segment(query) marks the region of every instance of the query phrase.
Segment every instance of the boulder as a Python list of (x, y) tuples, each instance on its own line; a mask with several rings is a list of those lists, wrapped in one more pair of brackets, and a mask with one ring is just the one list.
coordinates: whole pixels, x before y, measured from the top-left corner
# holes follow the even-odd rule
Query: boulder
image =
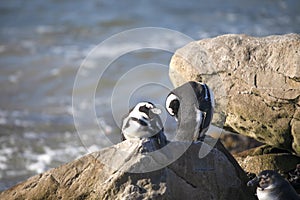
[(282, 152), (282, 151), (275, 148), (272, 148), (268, 146), (261, 146), (259, 147), (247, 150), (243, 152), (239, 153), (234, 156), (242, 168), (247, 172), (257, 174), (264, 170), (275, 170), (282, 174), (286, 177), (288, 177), (290, 172), (293, 171), (300, 162), (300, 157), (299, 157), (288, 152)]
[(300, 195), (300, 185), (299, 174), (300, 164), (299, 166), (300, 161), (300, 157), (295, 155), (288, 152), (282, 152), (282, 150), (278, 149), (272, 147), (267, 145), (264, 145), (259, 147), (247, 150), (243, 152), (238, 153), (234, 155), (235, 158), (243, 169), (248, 172), (249, 176), (252, 174), (257, 174), (264, 170), (274, 170), (278, 172), (287, 179)]
[[(254, 194), (250, 192), (246, 185), (248, 179), (242, 170), (236, 162), (220, 143), (217, 143), (217, 148), (210, 149), (205, 143), (189, 144), (182, 142), (173, 142), (168, 145), (166, 149), (162, 149), (154, 152), (142, 153), (143, 145), (142, 141), (130, 141), (128, 140), (97, 152), (86, 155), (79, 159), (31, 178), (5, 191), (0, 194), (0, 199), (173, 199), (201, 199), (205, 200), (210, 199), (232, 199), (233, 195), (237, 199), (255, 199)], [(199, 150), (204, 147), (210, 150), (207, 156), (201, 159), (198, 158)], [(170, 164), (167, 162), (177, 154), (175, 153), (185, 149), (188, 147), (186, 151), (177, 159)], [(155, 168), (158, 166), (164, 166), (161, 168)], [(149, 169), (155, 167), (154, 171)]]
[(216, 113), (213, 123), (244, 135), (252, 137), (261, 142), (280, 148), (295, 152), (300, 155), (300, 34), (277, 35), (265, 37), (252, 37), (245, 35), (237, 35), (231, 34), (209, 39), (205, 39), (193, 42), (176, 51), (170, 63), (170, 78), (174, 85), (178, 86), (189, 80), (205, 82), (211, 87), (214, 92), (216, 100)]

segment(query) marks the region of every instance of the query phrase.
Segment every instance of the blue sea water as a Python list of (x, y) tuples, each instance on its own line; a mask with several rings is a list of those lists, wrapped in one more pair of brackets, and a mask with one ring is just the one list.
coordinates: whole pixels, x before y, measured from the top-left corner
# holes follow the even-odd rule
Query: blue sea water
[[(141, 100), (151, 100), (162, 106), (169, 84), (167, 67), (173, 52), (165, 50), (183, 46), (185, 41), (167, 34), (153, 35), (145, 29), (138, 37), (149, 42), (155, 47), (165, 48), (145, 48), (145, 44), (136, 42), (132, 36), (130, 40), (122, 39), (122, 32), (133, 29), (147, 27), (158, 27), (179, 32), (195, 40), (231, 33), (240, 33), (256, 36), (291, 33), (300, 33), (300, 1), (296, 0), (231, 0), (227, 1), (217, 0), (164, 1), (152, 0), (128, 0), (120, 1), (92, 0), (88, 1), (70, 0), (33, 0), (29, 1), (17, 0), (1, 0), (0, 5), (0, 167), (0, 191), (5, 189), (31, 176), (79, 157), (89, 152), (103, 148), (119, 141), (118, 123), (111, 112), (115, 111), (118, 117), (123, 115), (121, 107), (127, 107)], [(81, 70), (82, 77), (75, 91), (78, 102), (77, 106), (80, 111), (85, 111), (91, 107), (95, 107), (95, 116), (75, 111), (72, 106), (72, 99), (74, 84), (80, 68), (83, 64), (88, 69), (95, 69), (92, 74), (87, 70)], [(116, 34), (118, 38), (110, 45), (97, 52), (97, 47)], [(78, 132), (72, 115), (81, 114), (79, 125), (87, 132)], [(98, 82), (94, 82), (98, 76), (97, 71), (102, 64), (110, 61)], [(94, 90), (94, 102), (86, 97)], [(172, 130), (173, 124), (164, 116), (170, 127), (166, 130)], [(140, 73), (137, 68), (147, 69), (146, 73)], [(101, 127), (95, 129), (95, 123)], [(148, 84), (142, 84), (145, 79)]]

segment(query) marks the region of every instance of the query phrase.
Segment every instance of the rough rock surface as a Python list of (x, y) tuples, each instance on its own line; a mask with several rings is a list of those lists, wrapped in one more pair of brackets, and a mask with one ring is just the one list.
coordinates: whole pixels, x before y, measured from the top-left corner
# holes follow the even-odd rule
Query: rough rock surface
[[(145, 170), (149, 167), (170, 158), (169, 151), (162, 151), (159, 155), (145, 154), (141, 154), (142, 143), (129, 141), (128, 140), (121, 143), (94, 153), (85, 156), (79, 159), (31, 178), (5, 191), (0, 194), (0, 199), (173, 199), (221, 199), (233, 199), (256, 199), (246, 186), (247, 178), (244, 173), (222, 146), (219, 142), (217, 146), (219, 149), (213, 148), (207, 156), (201, 159), (198, 158), (199, 149), (207, 144), (202, 143), (192, 144), (184, 154), (180, 158), (170, 165), (154, 171), (150, 171), (143, 173), (133, 173), (141, 170)], [(179, 142), (174, 142), (172, 147), (176, 151), (186, 145)]]
[(259, 147), (247, 150), (243, 152), (236, 154), (235, 157), (238, 162), (243, 169), (248, 172), (257, 174), (262, 171), (265, 170), (275, 170), (288, 177), (289, 173), (290, 172), (295, 169), (300, 162), (300, 157), (299, 157), (288, 152), (279, 152), (280, 150), (268, 147), (269, 146), (261, 146)]
[(221, 125), (225, 124), (225, 127), (232, 129), (237, 132), (254, 138), (261, 142), (277, 147), (294, 151), (300, 156), (300, 34), (286, 34), (288, 35), (262, 37), (260, 38), (243, 35), (225, 35), (214, 38), (197, 41), (191, 43), (176, 51), (170, 63), (170, 77), (174, 85), (178, 86), (187, 81), (193, 80), (206, 82), (214, 91), (217, 105), (216, 110), (217, 114), (214, 119), (214, 123)]

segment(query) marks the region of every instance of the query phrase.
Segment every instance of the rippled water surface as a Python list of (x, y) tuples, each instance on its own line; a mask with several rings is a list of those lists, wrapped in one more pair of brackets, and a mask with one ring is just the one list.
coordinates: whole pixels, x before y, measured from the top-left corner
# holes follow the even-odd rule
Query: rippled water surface
[[(100, 0), (81, 1), (35, 0), (28, 1), (18, 0), (2, 0), (0, 4), (0, 155), (0, 191), (31, 176), (79, 157), (87, 153), (110, 145), (119, 141), (119, 131), (117, 125), (112, 116), (112, 106), (132, 105), (141, 100), (150, 100), (162, 105), (167, 89), (160, 85), (170, 86), (166, 67), (173, 53), (162, 50), (146, 48), (129, 40), (121, 40), (103, 51), (98, 52), (98, 57), (92, 61), (88, 60), (89, 67), (96, 69), (108, 60), (135, 45), (138, 50), (126, 53), (111, 62), (101, 77), (100, 81), (95, 83), (93, 77), (99, 77), (98, 73), (88, 74), (81, 81), (77, 88), (79, 101), (78, 109), (84, 110), (92, 104), (87, 98), (88, 94), (96, 85), (95, 98), (96, 118), (87, 116), (80, 119), (86, 120), (85, 126), (87, 132), (78, 134), (74, 125), (72, 105), (72, 94), (75, 78), (80, 66), (91, 51), (100, 43), (113, 35), (129, 29), (143, 27), (161, 27), (178, 31), (194, 39), (200, 39), (228, 33), (243, 33), (255, 36), (263, 36), (273, 34), (300, 33), (300, 0), (263, 0), (234, 0), (228, 1), (216, 0), (204, 1), (192, 0), (187, 2), (177, 0), (173, 1), (143, 0), (108, 1)], [(146, 33), (138, 37), (153, 41), (153, 46), (159, 46), (163, 44), (166, 49), (180, 46), (185, 42), (161, 33), (158, 37)], [(132, 77), (128, 76), (136, 66), (144, 66), (150, 63), (159, 63), (162, 67)], [(132, 91), (133, 86), (140, 84), (143, 80), (152, 81), (160, 84), (149, 84)], [(122, 90), (115, 94), (113, 92), (117, 84), (123, 77)], [(101, 128), (95, 129), (91, 125), (95, 120)], [(130, 99), (121, 98), (128, 93), (132, 94)], [(171, 130), (174, 124), (170, 123), (166, 130)], [(113, 95), (117, 95), (111, 104)], [(120, 116), (125, 114), (116, 112)]]

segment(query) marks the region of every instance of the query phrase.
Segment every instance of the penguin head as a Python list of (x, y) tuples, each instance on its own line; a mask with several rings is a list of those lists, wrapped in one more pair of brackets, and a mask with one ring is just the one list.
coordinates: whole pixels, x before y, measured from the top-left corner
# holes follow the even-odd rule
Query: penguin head
[(206, 84), (198, 83), (200, 82), (190, 81), (178, 87), (173, 90), (168, 94), (165, 102), (165, 106), (168, 113), (178, 121), (179, 127), (183, 123), (188, 122), (188, 123), (192, 122), (199, 130), (199, 135), (203, 135), (207, 130), (211, 122), (213, 114), (214, 106), (214, 97), (212, 92)]
[(272, 189), (278, 186), (284, 182), (285, 182), (284, 178), (278, 173), (276, 171), (270, 170), (265, 170), (261, 172), (253, 179), (251, 180), (246, 184), (249, 186), (256, 186), (258, 189), (263, 190), (268, 189)]
[(129, 110), (129, 112), (123, 119), (121, 127), (123, 135), (125, 139), (134, 138), (146, 138), (151, 137), (155, 135), (161, 131), (163, 131), (163, 124), (159, 115), (162, 111), (153, 104), (154, 103), (148, 102), (141, 102)]
[(180, 101), (178, 97), (179, 96), (177, 96), (172, 92), (170, 93), (169, 93), (166, 99), (165, 106), (167, 111), (171, 116), (175, 118), (176, 121), (178, 121), (178, 113), (180, 105)]

